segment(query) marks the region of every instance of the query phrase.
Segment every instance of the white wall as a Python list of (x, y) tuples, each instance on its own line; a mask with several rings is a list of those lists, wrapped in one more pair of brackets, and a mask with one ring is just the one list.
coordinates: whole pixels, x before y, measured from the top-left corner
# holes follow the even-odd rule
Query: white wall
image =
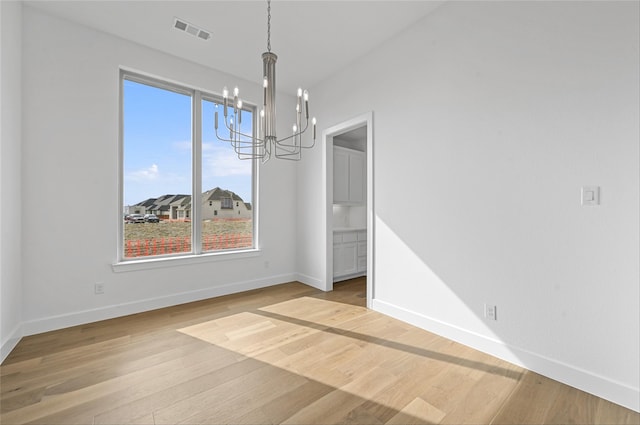
[[(639, 226), (639, 2), (448, 2), (431, 15), (313, 90), (313, 107), (323, 128), (373, 109), (374, 121), (375, 290), (374, 308), (542, 373), (639, 411), (640, 407)], [(321, 281), (324, 277), (323, 230), (315, 224), (322, 221), (322, 149), (317, 149), (298, 168), (298, 208), (304, 212), (298, 228), (298, 272)], [(583, 185), (600, 185), (603, 205), (583, 208), (579, 194)], [(488, 322), (483, 318), (483, 303), (497, 304), (498, 322)], [(410, 207), (398, 208), (398, 200), (410, 200)]]
[[(260, 255), (241, 259), (213, 261), (158, 269), (114, 272), (111, 265), (116, 261), (117, 229), (121, 214), (118, 207), (118, 134), (119, 70), (121, 66), (213, 92), (220, 92), (223, 86), (240, 85), (248, 99), (261, 99), (260, 86), (176, 58), (45, 14), (25, 6), (23, 13), (23, 120), (23, 234), (24, 330), (27, 334), (99, 319), (287, 281), (295, 279), (295, 228), (275, 226), (271, 223), (295, 223), (295, 200), (287, 195), (295, 190), (295, 164), (269, 163), (260, 171)], [(104, 282), (106, 294), (94, 295), (95, 282)], [(79, 204), (91, 206), (90, 211), (81, 214), (71, 206)], [(280, 98), (284, 108), (293, 108), (293, 99)]]
[(21, 251), (21, 124), (21, 24), (22, 7), (19, 2), (1, 1), (0, 7), (0, 181), (0, 362), (8, 354), (22, 336), (20, 324), (22, 320)]

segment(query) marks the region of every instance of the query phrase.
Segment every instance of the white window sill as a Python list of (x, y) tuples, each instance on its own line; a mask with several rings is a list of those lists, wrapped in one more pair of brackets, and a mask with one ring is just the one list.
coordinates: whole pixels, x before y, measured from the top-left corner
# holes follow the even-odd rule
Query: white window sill
[(115, 273), (143, 270), (155, 269), (165, 267), (172, 267), (221, 261), (227, 261), (260, 256), (260, 249), (248, 249), (248, 250), (224, 252), (205, 253), (197, 255), (186, 255), (148, 258), (137, 260), (128, 260), (119, 262), (112, 264), (112, 268)]

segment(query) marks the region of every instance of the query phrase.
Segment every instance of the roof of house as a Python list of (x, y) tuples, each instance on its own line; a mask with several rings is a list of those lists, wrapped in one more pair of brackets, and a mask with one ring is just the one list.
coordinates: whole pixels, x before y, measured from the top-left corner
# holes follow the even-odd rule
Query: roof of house
[[(139, 206), (144, 206), (146, 209), (156, 211), (167, 211), (170, 209), (170, 205), (181, 207), (184, 209), (188, 209), (191, 205), (192, 195), (177, 194), (179, 195), (166, 194), (156, 198), (151, 198), (134, 205)], [(204, 192), (202, 198), (203, 202), (208, 201), (218, 201), (224, 198), (230, 198), (236, 201), (243, 202), (248, 210), (252, 209), (251, 203), (244, 202), (242, 198), (232, 191), (223, 189), (217, 187), (215, 188)]]
[(189, 195), (182, 199), (174, 202), (170, 205), (177, 206), (179, 210), (190, 210), (191, 208), (191, 198), (193, 198)]
[(141, 206), (148, 207), (154, 204), (157, 198), (150, 198), (146, 200), (135, 204), (135, 206)]
[(223, 198), (232, 198), (233, 200), (240, 201), (244, 202), (240, 196), (229, 190), (225, 190), (218, 187), (214, 188), (214, 189), (207, 191), (203, 193), (203, 201), (210, 201), (219, 200)]
[(157, 198), (150, 198), (135, 205), (138, 206), (144, 206), (146, 209), (154, 211), (167, 211), (170, 209), (169, 205), (174, 202), (181, 200), (188, 197), (190, 199), (190, 195), (184, 195), (180, 194), (176, 195), (167, 194), (161, 196)]

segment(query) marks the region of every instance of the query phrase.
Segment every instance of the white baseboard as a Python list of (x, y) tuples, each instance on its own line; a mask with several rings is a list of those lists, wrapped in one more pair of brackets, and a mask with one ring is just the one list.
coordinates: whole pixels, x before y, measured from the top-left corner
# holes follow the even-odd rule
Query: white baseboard
[(2, 340), (0, 347), (0, 364), (2, 363), (19, 342), (23, 336), (23, 329), (22, 324), (18, 324), (8, 336)]
[(457, 342), (468, 346), (563, 383), (592, 394), (638, 412), (640, 411), (640, 389), (610, 379), (579, 368), (505, 343), (428, 317), (374, 298), (372, 305), (372, 309)]
[(326, 291), (326, 289), (322, 280), (303, 274), (297, 272), (296, 276), (296, 280), (307, 285), (320, 290), (325, 291)]
[(266, 287), (296, 280), (296, 275), (292, 273), (253, 280), (238, 282), (199, 290), (180, 293), (115, 305), (61, 315), (41, 318), (22, 323), (22, 333), (26, 336), (94, 322), (177, 305)]

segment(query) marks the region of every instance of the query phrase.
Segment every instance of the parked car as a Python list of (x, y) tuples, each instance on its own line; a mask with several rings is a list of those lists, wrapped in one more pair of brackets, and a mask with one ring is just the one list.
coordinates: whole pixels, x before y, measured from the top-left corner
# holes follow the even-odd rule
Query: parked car
[(154, 223), (159, 223), (160, 220), (159, 219), (155, 214), (145, 214), (144, 216), (144, 220), (145, 222)]
[(144, 223), (145, 221), (145, 217), (141, 214), (130, 214), (126, 216), (125, 217), (125, 222), (128, 223)]

